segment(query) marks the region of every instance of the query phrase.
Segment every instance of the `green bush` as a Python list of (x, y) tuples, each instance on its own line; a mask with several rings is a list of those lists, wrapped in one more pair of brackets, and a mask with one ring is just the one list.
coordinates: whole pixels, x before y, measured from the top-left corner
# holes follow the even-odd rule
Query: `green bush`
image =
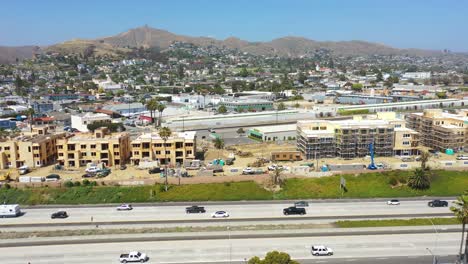
[(90, 184), (90, 186), (97, 186), (97, 182), (95, 181), (91, 181)]
[(88, 179), (84, 179), (82, 183), (83, 183), (84, 186), (89, 186), (90, 185), (90, 181)]
[(398, 180), (396, 177), (392, 177), (388, 179), (390, 180), (388, 181), (390, 185), (395, 186), (397, 185), (399, 181)]
[(81, 186), (81, 182), (79, 181), (75, 181), (73, 185), (77, 187)]
[(64, 186), (70, 188), (74, 186), (73, 182), (71, 181), (66, 181), (64, 184)]
[(11, 187), (11, 185), (7, 183), (6, 183), (3, 185), (5, 189), (10, 189)]

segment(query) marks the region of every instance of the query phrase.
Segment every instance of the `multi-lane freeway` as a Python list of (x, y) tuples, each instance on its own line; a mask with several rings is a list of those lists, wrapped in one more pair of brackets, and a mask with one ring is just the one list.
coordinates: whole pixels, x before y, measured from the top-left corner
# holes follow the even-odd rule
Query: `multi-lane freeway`
[[(314, 220), (328, 220), (345, 219), (368, 218), (393, 218), (439, 216), (453, 216), (448, 207), (427, 207), (428, 200), (413, 200), (411, 201), (401, 201), (400, 205), (387, 205), (385, 201), (339, 202), (315, 203), (311, 202), (309, 207), (306, 207), (307, 214), (303, 216), (283, 216), (283, 209), (293, 205), (292, 203), (262, 203), (230, 204), (232, 203), (206, 205), (205, 208), (207, 212), (203, 214), (185, 214), (185, 207), (191, 205), (157, 206), (134, 206), (133, 211), (118, 211), (113, 207), (75, 207), (49, 208), (45, 207), (34, 209), (23, 209), (24, 215), (17, 218), (0, 219), (0, 225), (4, 225), (63, 223), (87, 223), (91, 222), (113, 223), (149, 221), (155, 223), (159, 222), (167, 224), (172, 222), (178, 224), (192, 222), (212, 222), (211, 213), (220, 210), (229, 211), (230, 217), (226, 220), (231, 222), (246, 221), (250, 222), (283, 221), (289, 219), (309, 221)], [(49, 215), (59, 210), (65, 210), (70, 216), (66, 219), (51, 219)]]
[[(437, 237), (433, 234), (378, 235), (372, 236), (334, 236), (289, 238), (231, 239), (227, 238), (220, 240), (198, 240), (143, 242), (70, 245), (0, 248), (0, 254), (5, 262), (10, 264), (65, 263), (70, 264), (77, 263), (118, 263), (118, 257), (121, 253), (133, 250), (137, 250), (147, 253), (150, 258), (149, 263), (240, 263), (253, 256), (262, 256), (267, 252), (274, 250), (288, 252), (294, 259), (298, 259), (302, 263), (392, 263), (422, 263), (421, 261), (430, 259), (432, 253), (444, 259), (450, 259), (453, 254), (457, 252), (459, 237), (451, 233), (441, 233)], [(310, 247), (314, 244), (324, 244), (332, 248), (335, 252), (334, 256), (320, 257), (311, 256)]]

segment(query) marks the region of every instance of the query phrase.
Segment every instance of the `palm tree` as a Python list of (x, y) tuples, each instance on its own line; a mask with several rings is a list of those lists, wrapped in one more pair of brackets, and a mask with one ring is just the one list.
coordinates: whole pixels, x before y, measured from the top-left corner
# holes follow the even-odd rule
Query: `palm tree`
[(430, 156), (429, 152), (425, 151), (422, 151), (420, 155), (421, 167), (421, 169), (426, 170), (428, 169), (427, 165), (426, 165), (430, 157)]
[(25, 111), (25, 112), (29, 119), (30, 127), (30, 132), (32, 132), (33, 117), (35, 113), (34, 109), (32, 108), (30, 108)]
[(6, 137), (9, 133), (3, 128), (0, 128), (0, 138)]
[[(468, 190), (461, 195), (461, 196), (457, 197), (457, 200), (453, 202), (455, 206), (451, 206), (450, 209), (461, 222), (462, 224), (462, 237), (461, 241), (459, 254), (460, 258), (461, 261), (462, 257), (462, 253), (463, 245), (465, 237), (466, 224), (468, 224)], [(468, 235), (466, 236), (465, 247), (464, 255), (463, 259), (465, 264), (467, 262), (468, 254)]]
[(215, 148), (218, 149), (218, 160), (219, 158), (220, 150), (224, 148), (224, 140), (219, 137), (216, 137), (213, 141)]
[(282, 186), (283, 182), (284, 182), (282, 176), (283, 168), (276, 166), (274, 170), (272, 175), (273, 179), (273, 184), (276, 185)]
[(151, 121), (153, 123), (154, 123), (153, 114), (157, 109), (158, 108), (158, 104), (159, 104), (157, 100), (156, 99), (153, 99), (149, 100), (146, 104), (146, 108), (150, 111)]
[(157, 110), (159, 113), (158, 125), (161, 126), (162, 122), (161, 123), (162, 118), (162, 114), (166, 107), (165, 104), (161, 103), (158, 103), (157, 108)]
[(166, 147), (166, 143), (168, 138), (172, 135), (172, 131), (167, 127), (161, 127), (158, 132), (158, 133), (162, 140), (163, 138), (164, 146), (164, 154), (165, 174), (165, 190), (166, 192), (168, 188), (167, 171), (167, 164)]
[(426, 172), (422, 169), (420, 168), (416, 168), (413, 175), (409, 177), (408, 184), (408, 186), (412, 188), (412, 189), (421, 190), (429, 189), (430, 187), (430, 179)]

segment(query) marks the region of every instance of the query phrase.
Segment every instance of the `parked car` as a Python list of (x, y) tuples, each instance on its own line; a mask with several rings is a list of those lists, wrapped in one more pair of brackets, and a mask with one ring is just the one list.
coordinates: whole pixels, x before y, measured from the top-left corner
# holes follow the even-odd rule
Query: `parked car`
[(56, 174), (51, 174), (47, 176), (46, 177), (45, 181), (49, 182), (52, 181), (56, 181), (60, 180), (60, 176)]
[(283, 214), (286, 215), (290, 215), (294, 214), (305, 215), (306, 213), (306, 212), (305, 208), (289, 207), (284, 209), (283, 210)]
[(186, 213), (205, 213), (206, 211), (204, 207), (196, 206), (198, 205), (194, 205), (186, 208)]
[(401, 157), (401, 161), (404, 162), (412, 162), (413, 160), (413, 158), (409, 157)]
[(23, 167), (22, 165), (19, 169), (19, 174), (22, 175), (26, 174), (30, 171), (28, 166), (24, 165)]
[(150, 174), (154, 174), (161, 173), (161, 168), (152, 168), (148, 170), (149, 175)]
[(392, 199), (392, 200), (387, 201), (387, 205), (400, 205), (400, 201), (396, 199)]
[(82, 175), (82, 178), (91, 178), (97, 176), (95, 174), (91, 173), (86, 173)]
[(127, 166), (123, 164), (124, 165), (120, 165), (120, 170), (124, 170), (128, 167)]
[(93, 166), (86, 168), (85, 171), (91, 173), (96, 173), (101, 170), (101, 169), (95, 166)]
[(96, 177), (100, 178), (108, 176), (110, 174), (110, 170), (101, 170), (96, 173)]
[(459, 160), (468, 160), (468, 155), (457, 155), (456, 159)]
[(268, 167), (268, 171), (275, 171), (277, 169), (284, 169), (282, 165), (279, 165), (273, 164), (269, 166)]
[(211, 133), (215, 133), (217, 132), (213, 129), (211, 128), (207, 130)]
[(242, 174), (246, 175), (250, 174), (254, 174), (256, 172), (250, 167), (246, 167), (248, 168), (244, 168), (242, 172)]
[(212, 214), (212, 218), (224, 218), (229, 217), (229, 214), (227, 212), (223, 211), (217, 211)]
[(446, 207), (448, 206), (448, 202), (447, 201), (439, 200), (434, 200), (429, 202), (428, 201), (428, 206), (431, 207)]
[(51, 216), (52, 219), (59, 218), (68, 218), (69, 215), (68, 215), (66, 211), (60, 211), (53, 213)]
[(308, 202), (304, 201), (297, 201), (299, 202), (295, 202), (294, 205), (296, 207), (307, 207), (309, 206)]
[(116, 209), (116, 210), (121, 211), (128, 210), (126, 211), (131, 210), (133, 209), (132, 205), (128, 204), (123, 204), (119, 205)]
[(312, 255), (317, 256), (329, 256), (333, 255), (333, 251), (331, 248), (321, 245), (315, 245), (311, 247), (311, 251)]
[(141, 262), (141, 263), (145, 262), (149, 260), (149, 258), (145, 253), (137, 252), (139, 251), (135, 251), (127, 254), (121, 254), (119, 260), (121, 263), (136, 262)]

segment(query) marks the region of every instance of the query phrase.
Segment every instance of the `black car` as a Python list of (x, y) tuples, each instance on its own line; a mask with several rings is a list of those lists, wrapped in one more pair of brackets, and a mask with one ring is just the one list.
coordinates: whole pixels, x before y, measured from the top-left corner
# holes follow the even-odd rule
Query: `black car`
[(86, 173), (82, 175), (82, 178), (91, 178), (96, 176), (96, 174), (90, 173)]
[(294, 203), (295, 207), (307, 207), (309, 206), (308, 202), (304, 201), (299, 201)]
[(153, 169), (149, 169), (148, 172), (150, 174), (154, 174), (161, 173), (161, 169), (159, 168), (151, 168)]
[(431, 207), (446, 207), (448, 206), (448, 202), (447, 201), (439, 200), (434, 200), (429, 202), (428, 201), (428, 206)]
[(47, 176), (46, 177), (46, 181), (56, 181), (60, 180), (60, 176), (57, 174), (51, 174)]
[(306, 212), (305, 208), (289, 207), (284, 209), (283, 210), (283, 214), (286, 215), (297, 214), (301, 215), (305, 215), (306, 213)]
[(206, 211), (204, 207), (202, 207), (194, 205), (194, 206), (187, 207), (186, 209), (186, 213), (205, 213)]
[(60, 211), (53, 213), (51, 216), (52, 219), (59, 218), (67, 218), (68, 216), (67, 212), (65, 211)]

